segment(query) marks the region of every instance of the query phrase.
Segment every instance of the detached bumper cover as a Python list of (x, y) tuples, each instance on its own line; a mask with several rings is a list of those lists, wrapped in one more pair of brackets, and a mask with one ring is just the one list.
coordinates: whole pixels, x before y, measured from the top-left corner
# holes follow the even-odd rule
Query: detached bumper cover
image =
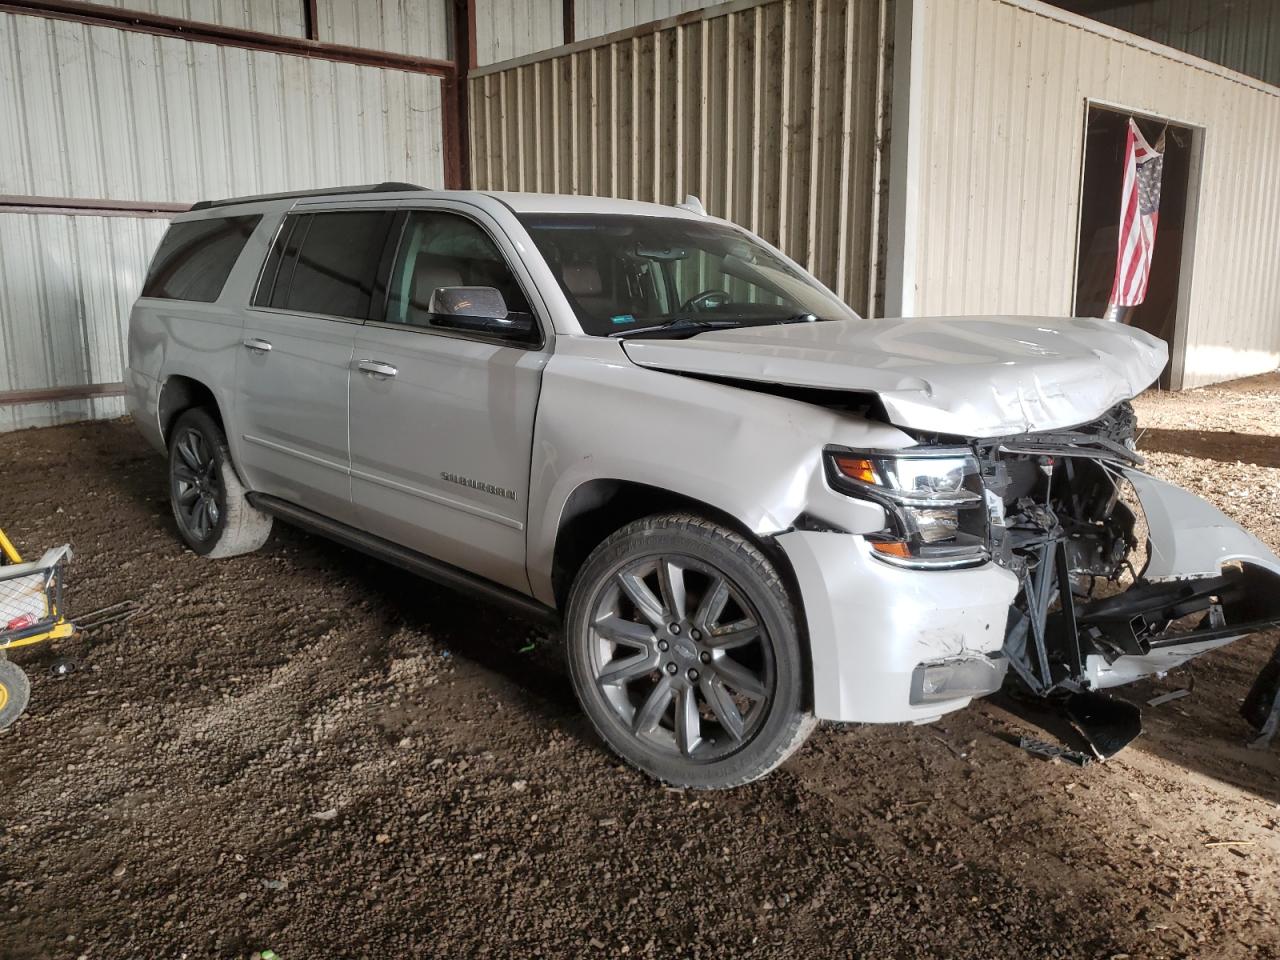
[(993, 564), (963, 570), (919, 571), (894, 567), (875, 558), (863, 537), (840, 533), (794, 531), (777, 537), (797, 576), (805, 608), (813, 667), (815, 712), (820, 719), (850, 722), (899, 722), (928, 720), (966, 706), (973, 697), (999, 688), (1007, 664), (1000, 655), (1010, 608), (1020, 584), (1011, 572)]

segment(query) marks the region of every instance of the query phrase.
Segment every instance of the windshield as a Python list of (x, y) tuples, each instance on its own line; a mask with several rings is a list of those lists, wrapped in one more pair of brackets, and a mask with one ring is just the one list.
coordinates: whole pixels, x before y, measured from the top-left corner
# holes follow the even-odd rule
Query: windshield
[(621, 215), (527, 214), (520, 218), (560, 284), (585, 333), (598, 336), (623, 335), (688, 336), (706, 329), (856, 317), (853, 311), (803, 272), (789, 265), (747, 233), (719, 223), (680, 218)]

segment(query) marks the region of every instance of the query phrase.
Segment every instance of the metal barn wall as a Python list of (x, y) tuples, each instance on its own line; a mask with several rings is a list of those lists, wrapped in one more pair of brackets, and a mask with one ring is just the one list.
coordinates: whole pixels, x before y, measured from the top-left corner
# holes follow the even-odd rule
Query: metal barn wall
[(440, 59), (450, 59), (451, 19), (447, 0), (317, 0), (317, 38), (321, 41), (369, 49)]
[(1272, 0), (1230, 0), (1205, 4), (1204, 0), (1146, 0), (1129, 5), (1120, 5), (1089, 14), (1097, 20), (1244, 73), (1274, 85), (1280, 85), (1280, 4)]
[(701, 14), (663, 21), (603, 40), (584, 41), (547, 54), (472, 72), (470, 87), (472, 180), (478, 188), (603, 195), (672, 203), (694, 193), (708, 210), (757, 231), (811, 269), (857, 309), (866, 311), (872, 301), (878, 244), (881, 122), (887, 4), (873, 0), (760, 0), (721, 5)]
[(716, 6), (717, 0), (625, 0), (577, 0), (574, 9), (575, 39), (582, 40), (607, 34), (692, 11)]
[(304, 33), (303, 0), (85, 0), (91, 4), (119, 9), (138, 11), (168, 17), (286, 36), (302, 37)]
[[(35, 16), (0, 14), (0, 186), (0, 209), (8, 197), (79, 198), (185, 204), (207, 198), (392, 179), (439, 186), (443, 183), (441, 80), (422, 74), (201, 43)], [(128, 310), (166, 221), (135, 216), (99, 216), (15, 210), (11, 202), (0, 217), (0, 393), (121, 381)], [(0, 406), (0, 429), (124, 413), (121, 398)]]
[[(126, 317), (139, 291), (150, 255), (167, 228), (167, 220), (155, 218), (42, 214), (0, 214), (0, 390), (117, 382), (122, 379)], [(0, 406), (0, 431), (64, 421), (124, 415), (125, 407), (121, 396)]]
[(913, 94), (920, 97), (920, 123), (911, 149), (918, 149), (916, 258), (905, 266), (907, 301), (916, 315), (975, 313), (1067, 314), (1072, 310), (1086, 98), (1204, 128), (1199, 200), (1191, 278), (1183, 385), (1188, 387), (1273, 370), (1280, 361), (1280, 271), (1275, 269), (1280, 227), (1280, 90), (1205, 62), (1030, 0), (917, 0), (924, 19), (914, 30), (923, 47), (923, 77), (913, 78)]
[[(476, 0), (476, 43), (477, 63), (482, 66), (561, 46), (564, 41), (564, 0)], [(579, 6), (589, 5), (595, 0), (584, 0)]]

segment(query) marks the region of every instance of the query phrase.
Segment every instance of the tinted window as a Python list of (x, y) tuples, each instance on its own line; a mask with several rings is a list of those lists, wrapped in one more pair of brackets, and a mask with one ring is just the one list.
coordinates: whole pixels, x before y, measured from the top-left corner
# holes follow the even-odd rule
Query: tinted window
[(493, 287), (503, 295), (509, 313), (530, 313), (530, 307), (524, 294), (497, 246), (485, 231), (471, 220), (453, 214), (419, 211), (410, 214), (407, 220), (388, 293), (386, 322), (425, 326), (432, 326), (431, 298), (436, 289), (447, 287)]
[(261, 217), (255, 215), (229, 218), (204, 219), (172, 224), (166, 233), (153, 259), (142, 292), (144, 297), (210, 302), (217, 299), (234, 264)]
[(285, 246), (270, 301), (271, 305), (294, 311), (364, 319), (369, 311), (378, 263), (381, 256), (392, 214), (385, 212), (337, 212), (297, 216)]

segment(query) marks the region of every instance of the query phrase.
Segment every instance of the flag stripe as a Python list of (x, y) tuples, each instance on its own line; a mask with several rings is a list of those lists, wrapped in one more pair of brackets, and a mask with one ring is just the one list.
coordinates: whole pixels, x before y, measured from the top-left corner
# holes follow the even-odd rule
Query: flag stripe
[(1151, 148), (1132, 118), (1128, 125), (1121, 198), (1121, 213), (1118, 234), (1116, 269), (1110, 301), (1113, 306), (1134, 306), (1142, 303), (1146, 296), (1155, 241), (1158, 211), (1162, 155)]

